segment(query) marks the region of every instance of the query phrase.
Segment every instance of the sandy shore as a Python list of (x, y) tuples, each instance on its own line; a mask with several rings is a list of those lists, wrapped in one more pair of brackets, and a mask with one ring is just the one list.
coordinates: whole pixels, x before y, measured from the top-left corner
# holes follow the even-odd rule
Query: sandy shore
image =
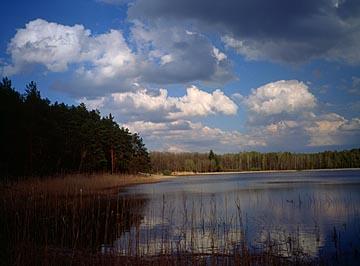
[(308, 172), (329, 171), (359, 171), (360, 169), (360, 168), (332, 168), (330, 169), (316, 169), (296, 170), (270, 170), (250, 171), (237, 171), (217, 172), (196, 172), (198, 173), (192, 172), (174, 172), (173, 171), (172, 176), (186, 176), (205, 175), (213, 175), (234, 174), (247, 174), (252, 173), (250, 174), (263, 173), (276, 173), (297, 172)]

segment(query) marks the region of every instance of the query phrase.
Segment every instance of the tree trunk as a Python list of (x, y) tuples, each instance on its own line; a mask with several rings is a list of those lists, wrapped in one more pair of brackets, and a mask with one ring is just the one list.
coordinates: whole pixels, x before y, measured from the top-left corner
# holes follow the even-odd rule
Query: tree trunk
[(111, 174), (115, 173), (114, 172), (114, 160), (115, 162), (114, 157), (114, 150), (112, 146), (110, 151), (111, 155)]

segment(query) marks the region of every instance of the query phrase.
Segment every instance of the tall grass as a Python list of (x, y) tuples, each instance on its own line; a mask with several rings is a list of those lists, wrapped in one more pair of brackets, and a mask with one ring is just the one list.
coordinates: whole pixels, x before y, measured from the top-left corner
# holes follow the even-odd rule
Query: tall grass
[(20, 194), (31, 193), (32, 191), (49, 195), (59, 195), (74, 196), (82, 194), (83, 196), (89, 194), (107, 194), (111, 193), (113, 194), (118, 192), (118, 190), (126, 186), (144, 183), (158, 182), (161, 178), (160, 176), (145, 175), (113, 175), (105, 173), (103, 174), (84, 174), (60, 175), (55, 177), (43, 178), (31, 178), (9, 185), (3, 184), (0, 188), (5, 191), (19, 192)]
[[(2, 254), (1, 260), (4, 264), (27, 265), (44, 265), (56, 263), (58, 257), (65, 258), (75, 258), (80, 254), (94, 255), (99, 253), (100, 247), (110, 244), (134, 223), (141, 221), (141, 212), (146, 201), (140, 198), (134, 199), (124, 199), (119, 197), (117, 192), (125, 185), (134, 184), (152, 181), (150, 177), (136, 176), (120, 176), (103, 175), (99, 176), (68, 176), (45, 180), (37, 179), (24, 181), (10, 186), (2, 186), (0, 213), (1, 246)], [(60, 259), (59, 264), (63, 264)]]

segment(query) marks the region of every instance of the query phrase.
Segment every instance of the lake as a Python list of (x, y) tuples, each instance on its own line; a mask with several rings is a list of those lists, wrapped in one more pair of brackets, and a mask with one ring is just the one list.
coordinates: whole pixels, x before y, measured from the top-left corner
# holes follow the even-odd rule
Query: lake
[(246, 250), (254, 254), (270, 253), (291, 259), (298, 256), (318, 260), (334, 261), (341, 264), (359, 264), (360, 240), (360, 170), (338, 170), (331, 171), (259, 172), (234, 174), (201, 175), (181, 177), (158, 183), (133, 186), (120, 193), (121, 198), (133, 197), (146, 198), (146, 204), (141, 210), (141, 219), (115, 241), (112, 248), (121, 253), (128, 254), (146, 255), (187, 252), (202, 254), (224, 254), (229, 255), (235, 252)]

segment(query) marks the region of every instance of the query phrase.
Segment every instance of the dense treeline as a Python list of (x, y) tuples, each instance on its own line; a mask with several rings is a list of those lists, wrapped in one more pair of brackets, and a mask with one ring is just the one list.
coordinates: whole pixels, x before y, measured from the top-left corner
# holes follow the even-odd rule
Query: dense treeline
[(150, 170), (150, 161), (147, 150), (139, 135), (130, 133), (128, 129), (120, 128), (111, 115), (101, 118), (99, 111), (88, 111), (83, 103), (78, 106), (70, 106), (60, 103), (51, 104), (49, 100), (42, 98), (34, 82), (29, 83), (23, 96), (13, 88), (10, 80), (4, 78), (0, 84), (0, 122), (1, 126), (0, 135), (1, 150), (0, 155), (0, 168), (1, 178), (28, 176), (41, 176), (61, 173), (82, 172), (94, 172), (101, 171), (131, 173)]
[(158, 172), (187, 171), (199, 172), (216, 171), (239, 171), (262, 170), (292, 170), (338, 168), (351, 168), (360, 167), (360, 149), (354, 149), (343, 151), (328, 151), (317, 153), (301, 153), (279, 152), (264, 153), (254, 152), (242, 152), (234, 154), (215, 155), (211, 150), (209, 154), (203, 153), (182, 153), (152, 152), (150, 155), (153, 171)]

